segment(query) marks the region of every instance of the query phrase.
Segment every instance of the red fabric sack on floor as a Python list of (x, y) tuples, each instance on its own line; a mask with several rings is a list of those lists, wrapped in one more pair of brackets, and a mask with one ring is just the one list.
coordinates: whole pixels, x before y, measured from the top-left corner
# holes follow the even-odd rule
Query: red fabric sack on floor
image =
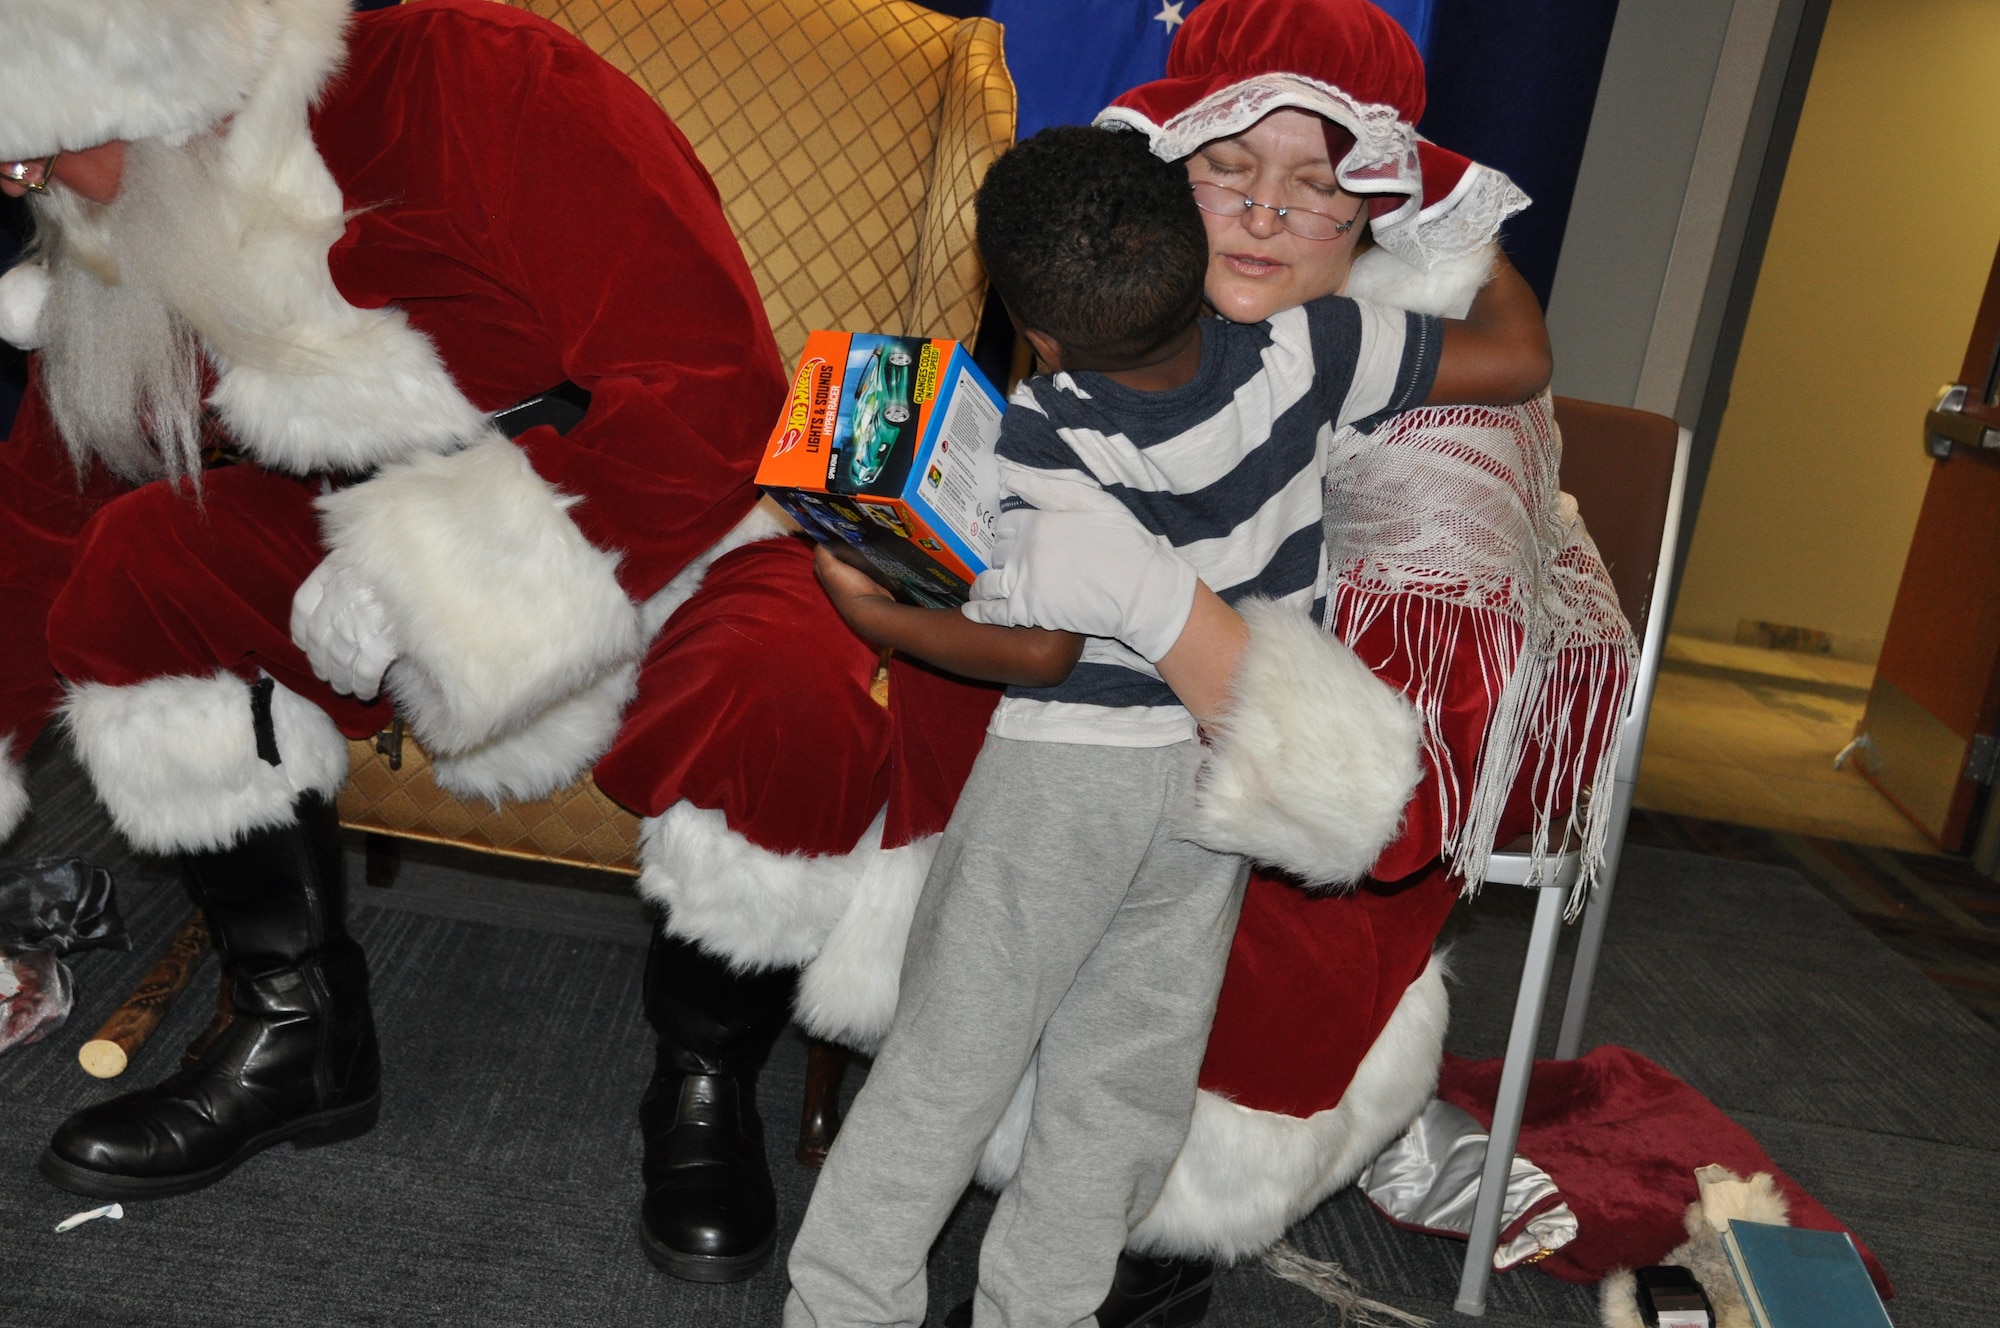
[[(1549, 1173), (1580, 1223), (1577, 1238), (1536, 1265), (1561, 1280), (1595, 1284), (1612, 1271), (1654, 1265), (1686, 1238), (1682, 1214), (1700, 1196), (1693, 1173), (1698, 1167), (1717, 1163), (1743, 1177), (1767, 1171), (1788, 1204), (1792, 1226), (1833, 1231), (1848, 1229), (1771, 1160), (1754, 1138), (1694, 1088), (1632, 1050), (1607, 1044), (1578, 1059), (1536, 1061), (1516, 1152)], [(1489, 1129), (1503, 1065), (1501, 1059), (1470, 1061), (1446, 1054), (1436, 1096), (1471, 1114)], [(1888, 1277), (1869, 1247), (1856, 1235), (1854, 1242), (1881, 1296), (1894, 1295)]]

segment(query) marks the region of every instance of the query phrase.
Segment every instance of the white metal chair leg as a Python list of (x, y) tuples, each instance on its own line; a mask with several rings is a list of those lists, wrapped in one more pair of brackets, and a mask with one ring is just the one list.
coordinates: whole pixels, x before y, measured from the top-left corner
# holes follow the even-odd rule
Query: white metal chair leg
[(1566, 887), (1558, 884), (1541, 888), (1499, 1087), (1468, 1247), (1455, 1309), (1463, 1315), (1482, 1316), (1498, 1240), (1502, 1209), (1523, 1113), (1541, 1019), (1544, 1010), (1563, 917)]
[(1583, 918), (1555, 1051), (1556, 1059), (1573, 1059), (1581, 1053), (1584, 1028), (1606, 927), (1634, 794), (1634, 786), (1620, 778), (1613, 785), (1614, 802), (1603, 864)]

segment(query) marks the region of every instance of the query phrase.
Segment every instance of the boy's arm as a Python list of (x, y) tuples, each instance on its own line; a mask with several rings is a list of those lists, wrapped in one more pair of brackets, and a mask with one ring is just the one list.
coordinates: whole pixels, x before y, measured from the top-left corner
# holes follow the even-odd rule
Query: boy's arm
[(1542, 311), (1535, 295), (1504, 255), (1496, 251), (1491, 276), (1475, 297), (1464, 320), (1444, 319), (1444, 335), (1434, 382), (1425, 405), (1468, 404), (1515, 404), (1535, 396), (1548, 384), (1552, 370), (1552, 355)]
[(867, 574), (841, 561), (823, 544), (815, 552), (815, 570), (839, 614), (857, 634), (958, 675), (973, 679), (1032, 687), (1054, 686), (1067, 678), (1081, 654), (1084, 639), (1079, 635), (1033, 627), (1014, 627), (971, 621), (956, 609), (928, 609), (901, 604)]

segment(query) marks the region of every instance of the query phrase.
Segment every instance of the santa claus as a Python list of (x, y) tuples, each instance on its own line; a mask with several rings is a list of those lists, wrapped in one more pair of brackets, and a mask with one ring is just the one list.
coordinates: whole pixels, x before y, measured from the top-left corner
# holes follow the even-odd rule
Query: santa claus
[[(809, 554), (750, 482), (786, 382), (758, 294), (704, 168), (655, 103), (573, 37), (532, 16), (481, 0), (434, 0), (352, 17), (345, 0), (12, 0), (0, 10), (0, 190), (31, 197), (31, 258), (0, 281), (0, 335), (36, 351), (30, 391), (0, 461), (0, 840), (26, 809), (19, 760), (55, 714), (117, 826), (137, 849), (178, 858), (216, 937), (236, 1015), (227, 1032), (167, 1082), (85, 1109), (59, 1127), (40, 1165), (56, 1185), (106, 1199), (167, 1196), (208, 1185), (273, 1143), (328, 1144), (371, 1128), (380, 1096), (364, 956), (345, 928), (334, 794), (347, 776), (347, 743), (401, 714), (456, 793), (494, 799), (538, 796), (594, 769), (601, 788), (647, 818), (648, 892), (675, 904), (648, 963), (645, 1002), (661, 1048), (646, 1103), (644, 1247), (669, 1272), (709, 1281), (746, 1277), (769, 1256), (776, 1217), (754, 1104), (755, 1072), (791, 1013), (797, 974), (856, 895), (899, 897), (922, 878), (920, 840), (941, 825), (991, 703), (985, 692), (897, 666), (892, 709), (870, 698), (877, 654), (840, 624), (811, 575)], [(581, 423), (505, 436), (489, 413), (568, 382), (590, 394)]]

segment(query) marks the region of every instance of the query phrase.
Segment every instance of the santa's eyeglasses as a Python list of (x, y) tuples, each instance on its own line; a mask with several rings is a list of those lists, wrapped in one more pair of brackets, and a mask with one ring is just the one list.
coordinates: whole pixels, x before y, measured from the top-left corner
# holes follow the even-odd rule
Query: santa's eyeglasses
[(1359, 218), (1359, 211), (1344, 220), (1314, 209), (1264, 204), (1248, 197), (1239, 190), (1214, 182), (1199, 181), (1190, 183), (1196, 204), (1203, 211), (1220, 216), (1243, 216), (1255, 208), (1272, 211), (1280, 225), (1289, 232), (1301, 238), (1313, 240), (1331, 240), (1347, 233)]
[(49, 183), (53, 177), (53, 167), (62, 153), (58, 152), (43, 159), (32, 159), (12, 162), (0, 169), (0, 179), (20, 185), (30, 192), (41, 194), (47, 194)]

